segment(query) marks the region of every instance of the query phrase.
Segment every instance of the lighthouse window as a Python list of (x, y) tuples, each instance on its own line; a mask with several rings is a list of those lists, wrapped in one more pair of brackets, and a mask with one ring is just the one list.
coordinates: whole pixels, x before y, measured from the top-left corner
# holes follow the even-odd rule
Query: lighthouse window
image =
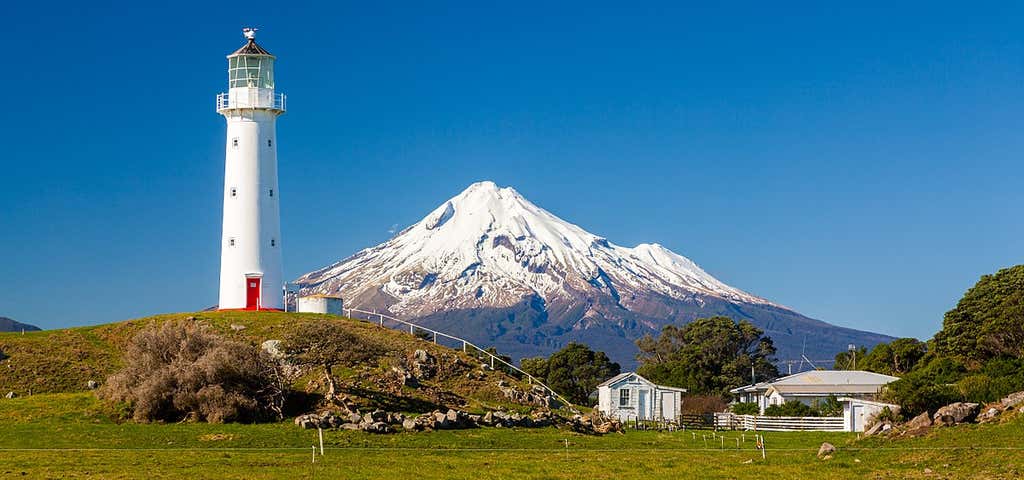
[(236, 197), (237, 193), (237, 191), (235, 187), (232, 187), (230, 190), (230, 196), (232, 197)]
[(239, 140), (238, 137), (233, 137), (232, 140), (232, 147), (236, 147), (237, 148), (239, 144)]
[(241, 55), (229, 58), (229, 85), (233, 88), (237, 87), (274, 88), (273, 75), (273, 60), (270, 56), (254, 55)]
[(270, 241), (271, 247), (275, 247), (276, 245), (276, 241), (275, 239), (271, 239), (271, 243)]
[(229, 246), (235, 246), (235, 239), (233, 238), (229, 238)]
[(267, 142), (268, 147), (272, 147), (272, 139), (268, 139)]
[(274, 196), (274, 191), (273, 189), (269, 189), (269, 196), (272, 197)]

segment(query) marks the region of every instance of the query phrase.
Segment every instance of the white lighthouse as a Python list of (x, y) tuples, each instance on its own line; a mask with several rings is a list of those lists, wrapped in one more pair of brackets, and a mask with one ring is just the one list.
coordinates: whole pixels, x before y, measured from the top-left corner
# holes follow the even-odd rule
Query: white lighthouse
[(281, 247), (277, 158), (276, 118), (285, 112), (285, 95), (275, 92), (273, 68), (275, 57), (255, 42), (256, 29), (245, 28), (246, 44), (229, 56), (229, 92), (216, 95), (216, 111), (227, 119), (226, 149), (219, 309), (235, 309), (258, 310), (282, 308), (283, 273)]

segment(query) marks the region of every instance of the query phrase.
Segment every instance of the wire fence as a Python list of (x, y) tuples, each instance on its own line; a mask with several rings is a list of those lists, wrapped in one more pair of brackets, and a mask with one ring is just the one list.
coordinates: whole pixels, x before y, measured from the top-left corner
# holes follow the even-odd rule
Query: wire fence
[[(350, 307), (342, 309), (345, 317), (365, 320), (378, 323), (380, 327), (404, 330), (408, 329), (409, 334), (425, 336), (436, 344), (443, 344), (445, 340), (461, 346), (464, 353), (471, 353), (470, 349), (478, 356), (482, 355), (489, 360), (490, 369), (503, 368), (516, 372), (526, 378), (532, 384), (542, 387), (566, 407), (573, 408), (573, 404), (561, 395), (532, 375), (526, 372), (491, 352), (463, 338), (426, 327), (379, 312)], [(365, 318), (357, 316), (362, 314)]]

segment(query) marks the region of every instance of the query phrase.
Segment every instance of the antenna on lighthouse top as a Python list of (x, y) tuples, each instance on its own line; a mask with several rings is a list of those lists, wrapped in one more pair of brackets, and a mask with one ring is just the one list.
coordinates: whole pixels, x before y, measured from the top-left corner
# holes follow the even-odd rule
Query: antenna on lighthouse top
[(257, 28), (245, 27), (247, 28), (243, 28), (243, 35), (249, 40), (254, 40), (256, 34)]

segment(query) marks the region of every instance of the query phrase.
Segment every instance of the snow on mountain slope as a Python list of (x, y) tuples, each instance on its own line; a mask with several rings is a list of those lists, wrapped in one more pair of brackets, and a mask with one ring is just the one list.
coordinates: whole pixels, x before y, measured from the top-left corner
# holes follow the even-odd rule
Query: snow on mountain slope
[(689, 259), (656, 244), (642, 244), (632, 248), (620, 246), (561, 219), (528, 201), (512, 188), (500, 188), (491, 182), (477, 182), (386, 242), (297, 279), (304, 292), (342, 295), (346, 305), (389, 310), (394, 315), (449, 329), (514, 355), (546, 354), (571, 341), (583, 341), (604, 350), (628, 367), (635, 353), (634, 340), (665, 325), (713, 315), (727, 315), (737, 319), (749, 319), (773, 336), (783, 358), (795, 358), (807, 343), (829, 355), (846, 348), (846, 342), (872, 345), (889, 337), (831, 326), (718, 281)]
[(770, 302), (720, 282), (690, 260), (656, 244), (642, 244), (632, 248), (619, 246), (563, 220), (531, 203), (512, 188), (498, 188), (493, 182), (478, 182), (437, 208), (423, 219), (380, 246), (365, 250), (337, 264), (304, 276), (297, 281), (320, 293), (340, 293), (347, 298), (359, 297), (368, 290), (379, 289), (396, 300), (390, 309), (393, 313), (419, 315), (441, 308), (471, 308), (475, 306), (509, 306), (527, 295), (536, 294), (544, 300), (574, 296), (569, 290), (605, 289), (617, 291), (622, 303), (622, 291), (653, 290), (673, 298), (691, 298), (694, 294), (715, 296), (726, 300), (765, 304)]

